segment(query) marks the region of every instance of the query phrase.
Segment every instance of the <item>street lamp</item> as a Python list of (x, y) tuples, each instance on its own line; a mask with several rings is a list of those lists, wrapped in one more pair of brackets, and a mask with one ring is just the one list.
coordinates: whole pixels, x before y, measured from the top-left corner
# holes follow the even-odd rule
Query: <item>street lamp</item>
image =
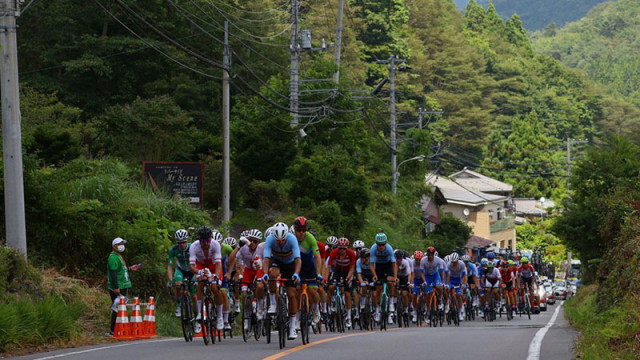
[(419, 155), (412, 158), (407, 159), (403, 161), (394, 169), (393, 168), (392, 187), (392, 192), (394, 197), (396, 196), (397, 192), (397, 182), (400, 175), (398, 171), (401, 165), (407, 162), (416, 160), (418, 161), (422, 161), (427, 157), (424, 155)]

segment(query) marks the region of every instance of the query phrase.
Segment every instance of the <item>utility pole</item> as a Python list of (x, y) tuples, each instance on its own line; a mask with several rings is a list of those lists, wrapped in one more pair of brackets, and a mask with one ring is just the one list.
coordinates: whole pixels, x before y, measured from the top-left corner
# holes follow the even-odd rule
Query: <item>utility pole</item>
[(223, 69), (223, 87), (222, 96), (223, 100), (222, 109), (223, 155), (223, 186), (222, 203), (223, 221), (227, 224), (231, 217), (230, 212), (230, 82), (230, 77), (229, 73), (230, 67), (230, 52), (228, 38), (228, 22), (224, 21), (224, 26)]
[(572, 159), (571, 156), (571, 145), (574, 144), (588, 143), (588, 140), (578, 139), (572, 139), (568, 137), (567, 140), (567, 194), (569, 198), (571, 198), (570, 187), (571, 164)]
[[(423, 119), (424, 121), (423, 115), (427, 114), (432, 115), (436, 114), (440, 115), (444, 112), (441, 110), (437, 110), (437, 111), (433, 109), (430, 111), (425, 110), (427, 109), (419, 108), (418, 111), (418, 123), (419, 129), (423, 129)], [(429, 119), (425, 125), (429, 124), (430, 118), (430, 116)]]
[(344, 0), (340, 0), (339, 3), (336, 34), (336, 39), (335, 50), (334, 55), (337, 67), (336, 73), (334, 75), (334, 81), (337, 85), (339, 82), (340, 73), (341, 55), (342, 29), (343, 29), (343, 20)]
[(298, 0), (292, 0), (291, 9), (292, 24), (291, 29), (291, 40), (290, 49), (291, 53), (290, 66), (290, 110), (292, 118), (290, 125), (292, 128), (296, 128), (299, 123), (298, 116), (299, 94), (299, 60), (298, 27)]
[(19, 14), (17, 0), (1, 0), (0, 15), (0, 45), (2, 53), (0, 76), (2, 83), (0, 87), (0, 93), (2, 97), (2, 121), (3, 143), (5, 217), (6, 231), (6, 242), (8, 246), (16, 249), (27, 256), (27, 250), (25, 216), (22, 149), (21, 138), (21, 123), (16, 34), (17, 30), (16, 19)]
[(395, 191), (397, 183), (397, 164), (396, 160), (397, 152), (396, 129), (396, 116), (395, 93), (395, 75), (396, 69), (395, 67), (396, 63), (402, 63), (406, 61), (405, 59), (398, 59), (396, 55), (391, 55), (388, 60), (378, 60), (377, 63), (388, 63), (390, 86), (390, 121), (391, 125), (390, 136), (391, 155), (392, 177), (392, 191)]

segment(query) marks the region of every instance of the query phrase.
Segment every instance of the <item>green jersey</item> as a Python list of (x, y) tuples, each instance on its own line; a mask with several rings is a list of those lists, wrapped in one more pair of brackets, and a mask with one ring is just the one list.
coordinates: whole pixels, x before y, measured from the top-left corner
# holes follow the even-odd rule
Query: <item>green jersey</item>
[(306, 231), (305, 236), (301, 242), (299, 242), (299, 246), (301, 254), (302, 256), (303, 252), (306, 255), (311, 255), (315, 256), (315, 254), (319, 253), (319, 249), (315, 237), (308, 232), (307, 233)]
[(181, 250), (178, 244), (175, 245), (169, 250), (168, 263), (169, 266), (176, 267), (181, 270), (185, 272), (189, 272), (189, 252), (191, 243), (187, 243), (187, 246), (185, 250)]
[[(112, 251), (109, 256), (107, 266), (108, 288), (109, 290), (118, 289), (125, 289), (133, 287), (129, 278), (128, 269), (126, 263), (121, 255), (116, 252)], [(117, 284), (112, 284), (111, 272), (116, 270), (116, 276)]]
[(227, 244), (221, 243), (221, 257), (224, 258), (233, 252), (233, 248)]

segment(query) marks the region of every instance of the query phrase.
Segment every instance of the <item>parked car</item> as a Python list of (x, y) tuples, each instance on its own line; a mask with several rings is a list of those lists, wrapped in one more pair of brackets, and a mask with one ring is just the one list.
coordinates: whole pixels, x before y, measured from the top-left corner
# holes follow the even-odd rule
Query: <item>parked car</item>
[(565, 285), (559, 285), (555, 287), (554, 292), (555, 298), (558, 300), (566, 300), (568, 296), (568, 291)]
[(549, 283), (549, 286), (545, 286), (545, 297), (547, 301), (545, 302), (549, 305), (554, 305), (555, 303), (555, 295), (554, 295), (552, 286)]
[(540, 311), (547, 311), (547, 303), (546, 292), (544, 288), (545, 287), (540, 286), (537, 291), (540, 300), (539, 307)]

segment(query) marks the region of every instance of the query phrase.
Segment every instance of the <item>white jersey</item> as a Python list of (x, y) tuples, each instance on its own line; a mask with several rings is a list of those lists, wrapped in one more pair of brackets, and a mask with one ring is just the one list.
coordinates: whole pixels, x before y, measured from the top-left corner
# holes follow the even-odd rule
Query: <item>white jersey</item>
[(467, 271), (465, 263), (462, 261), (457, 261), (456, 265), (452, 262), (448, 262), (447, 269), (450, 274), (451, 279), (452, 278), (462, 278), (462, 277), (467, 275)]
[(220, 244), (216, 241), (210, 241), (209, 249), (208, 254), (205, 254), (200, 244), (199, 239), (190, 246), (189, 256), (189, 260), (190, 264), (196, 264), (196, 262), (203, 264), (208, 260), (215, 264), (221, 262), (221, 248)]
[(400, 264), (399, 263), (398, 268), (397, 275), (400, 276), (408, 276), (411, 272), (411, 265), (409, 260), (405, 258), (404, 258)]
[(245, 267), (252, 268), (253, 263), (256, 256), (263, 260), (263, 254), (266, 242), (260, 242), (257, 246), (254, 252), (251, 252), (248, 244), (240, 248), (238, 252), (237, 257), (238, 261)]
[(429, 276), (433, 275), (437, 272), (440, 271), (444, 272), (446, 267), (444, 260), (439, 257), (434, 257), (433, 261), (429, 263), (427, 255), (420, 260), (420, 269), (422, 269), (425, 275), (429, 275)]

